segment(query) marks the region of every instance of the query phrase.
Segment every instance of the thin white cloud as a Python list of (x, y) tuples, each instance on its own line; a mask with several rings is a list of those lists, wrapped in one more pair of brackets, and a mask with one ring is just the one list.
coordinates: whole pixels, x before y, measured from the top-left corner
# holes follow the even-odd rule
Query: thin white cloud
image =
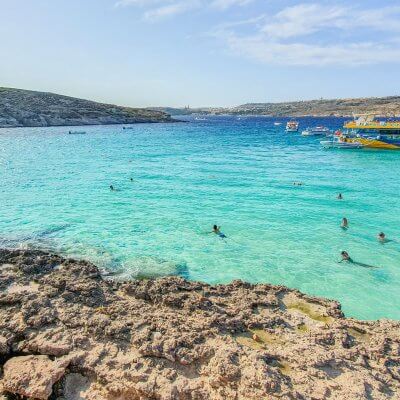
[(400, 12), (400, 7), (383, 7), (378, 9), (360, 10), (354, 7), (316, 4), (307, 3), (285, 8), (279, 12), (265, 23), (262, 31), (271, 37), (285, 38), (296, 37), (311, 34), (328, 28), (346, 30), (353, 30), (357, 28), (365, 28), (386, 31), (390, 30), (400, 32), (399, 16)]
[(211, 1), (211, 6), (217, 8), (224, 10), (225, 9), (235, 6), (244, 6), (252, 2), (254, 0), (215, 0)]
[(324, 27), (331, 26), (337, 26), (338, 23), (346, 17), (348, 10), (343, 7), (328, 6), (328, 7), (317, 4), (301, 4), (291, 7), (285, 8), (274, 16), (271, 22), (266, 22), (262, 30), (262, 31), (271, 37), (284, 38), (294, 37), (313, 33)]
[[(363, 27), (378, 30), (376, 31), (396, 32), (400, 32), (400, 6), (395, 6), (391, 7), (383, 7), (375, 9), (365, 10), (359, 11), (355, 23), (355, 27)], [(351, 21), (349, 17), (346, 21), (346, 27), (351, 26)]]
[(237, 54), (245, 56), (267, 64), (274, 64), (298, 66), (309, 66), (314, 65), (318, 66), (335, 65), (355, 66), (375, 63), (390, 62), (400, 62), (400, 47), (389, 44), (382, 44), (371, 42), (323, 45), (302, 43), (298, 42), (294, 43), (285, 43), (265, 40), (265, 37), (260, 35), (241, 37), (232, 34), (225, 38), (226, 42), (231, 50)]
[(150, 9), (144, 13), (144, 19), (151, 21), (156, 21), (162, 19), (171, 17), (180, 14), (184, 13), (190, 10), (198, 7), (199, 1), (195, 0), (191, 1), (187, 0), (185, 1), (177, 2)]
[(115, 4), (116, 7), (133, 6), (139, 7), (145, 9), (143, 16), (146, 20), (154, 21), (170, 17), (187, 12), (191, 10), (205, 8), (220, 10), (222, 11), (235, 6), (244, 6), (254, 1), (255, 0), (118, 0)]
[(159, 3), (161, 3), (165, 0), (120, 0), (115, 3), (115, 4), (117, 7), (122, 6), (144, 6), (153, 5)]
[[(227, 45), (230, 50), (236, 54), (268, 64), (295, 65), (342, 65), (349, 66), (388, 62), (395, 63), (400, 63), (400, 47), (399, 43), (400, 31), (399, 19), (400, 15), (400, 7), (385, 7), (378, 9), (359, 9), (351, 7), (307, 3), (285, 8), (274, 15), (259, 16), (255, 19), (222, 25), (212, 34)], [(361, 30), (364, 34), (360, 35)]]

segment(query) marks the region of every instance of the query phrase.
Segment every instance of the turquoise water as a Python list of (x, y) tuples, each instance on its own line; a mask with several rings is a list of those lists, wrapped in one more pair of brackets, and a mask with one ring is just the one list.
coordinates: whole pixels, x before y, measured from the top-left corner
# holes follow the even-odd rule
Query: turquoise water
[[(274, 128), (272, 119), (258, 118), (209, 117), (204, 121), (191, 120), (188, 124), (138, 125), (123, 131), (121, 126), (86, 127), (87, 135), (67, 135), (68, 128), (32, 128), (0, 130), (0, 165), (2, 173), (0, 192), (0, 245), (11, 247), (39, 247), (56, 251), (69, 256), (85, 258), (126, 278), (142, 275), (179, 274), (187, 278), (212, 283), (224, 283), (236, 279), (287, 285), (314, 295), (321, 295), (341, 301), (346, 315), (369, 319), (385, 317), (400, 319), (400, 216), (398, 203), (400, 152), (323, 150), (316, 138), (284, 133), (284, 125)], [(373, 265), (378, 269), (337, 263), (341, 250), (347, 250), (356, 261)], [(322, 123), (331, 127), (341, 127), (342, 119), (316, 120), (302, 119), (301, 128)], [(377, 242), (376, 235), (381, 229), (394, 241), (383, 245)], [(225, 241), (209, 232), (215, 222), (228, 237)], [(342, 216), (349, 218), (350, 229), (344, 232), (339, 227)], [(293, 186), (293, 181), (303, 181), (305, 186)], [(339, 192), (343, 192), (344, 200), (335, 199)], [(108, 189), (111, 183), (117, 190), (113, 192)]]

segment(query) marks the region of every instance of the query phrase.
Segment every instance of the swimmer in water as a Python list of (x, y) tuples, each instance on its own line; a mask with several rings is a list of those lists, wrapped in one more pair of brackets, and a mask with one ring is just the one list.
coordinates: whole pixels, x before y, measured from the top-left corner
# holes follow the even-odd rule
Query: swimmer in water
[(130, 178), (130, 181), (133, 182), (133, 178)]
[(217, 235), (222, 238), (226, 238), (226, 235), (221, 232), (220, 229), (222, 227), (219, 227), (216, 225), (213, 226), (213, 231), (210, 233), (215, 233)]
[(337, 199), (342, 200), (343, 198), (342, 194), (340, 192), (337, 197)]
[(341, 254), (342, 259), (338, 262), (340, 263), (344, 261), (348, 262), (353, 263), (353, 261), (351, 257), (349, 255), (347, 251), (342, 251)]
[(110, 190), (113, 191), (115, 190), (113, 186), (114, 185), (110, 185)]
[(343, 229), (348, 229), (348, 221), (346, 217), (343, 217), (341, 225), (342, 230)]
[(388, 242), (388, 239), (387, 241), (386, 236), (384, 232), (380, 232), (377, 237), (379, 241), (379, 242), (384, 243)]
[(342, 251), (341, 254), (342, 259), (338, 262), (341, 263), (344, 261), (360, 267), (376, 269), (378, 267), (354, 261), (349, 255), (347, 251)]

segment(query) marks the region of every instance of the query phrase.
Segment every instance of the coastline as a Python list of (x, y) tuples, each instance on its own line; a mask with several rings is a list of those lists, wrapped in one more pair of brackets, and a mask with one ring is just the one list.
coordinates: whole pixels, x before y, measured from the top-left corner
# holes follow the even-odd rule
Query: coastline
[(400, 340), (399, 336), (400, 322), (387, 320), (363, 321), (344, 317), (339, 302), (310, 296), (286, 287), (235, 281), (227, 285), (212, 286), (175, 277), (119, 282), (103, 278), (96, 266), (88, 262), (72, 260), (36, 250), (0, 250), (0, 394), (12, 393), (38, 399), (57, 398), (72, 399), (219, 399), (302, 398), (325, 399), (330, 398), (389, 399), (400, 391)]
[(172, 107), (162, 107), (152, 108), (157, 110), (167, 112), (172, 115), (176, 115), (180, 113), (189, 114), (197, 113), (200, 114), (231, 115), (241, 116), (242, 115), (254, 116), (258, 115), (262, 116), (287, 118), (294, 117), (351, 117), (355, 114), (364, 114), (366, 113), (384, 117), (400, 115), (400, 96), (389, 96), (387, 97), (348, 98), (332, 99), (325, 99), (303, 100), (280, 102), (264, 102), (248, 103), (236, 106), (220, 107), (170, 108)]
[(8, 126), (4, 126), (0, 125), (0, 129), (10, 129), (33, 128), (63, 128), (61, 127), (70, 128), (81, 128), (85, 127), (108, 126), (122, 126), (126, 125), (133, 126), (131, 125), (154, 124), (162, 124), (183, 123), (187, 123), (187, 121), (179, 120), (172, 117), (170, 119), (163, 121), (158, 121), (150, 120), (131, 122), (113, 122), (107, 123), (101, 122), (97, 123), (79, 124), (73, 125), (66, 123), (66, 124), (42, 126), (32, 125)]

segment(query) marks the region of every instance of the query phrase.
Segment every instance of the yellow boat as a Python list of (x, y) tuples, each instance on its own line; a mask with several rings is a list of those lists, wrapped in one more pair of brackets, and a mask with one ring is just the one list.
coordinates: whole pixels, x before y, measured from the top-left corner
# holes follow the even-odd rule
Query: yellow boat
[(361, 143), (364, 147), (382, 149), (400, 149), (400, 121), (386, 121), (376, 120), (374, 114), (360, 114), (358, 115), (354, 115), (354, 120), (345, 123), (344, 126), (349, 141), (355, 141)]

